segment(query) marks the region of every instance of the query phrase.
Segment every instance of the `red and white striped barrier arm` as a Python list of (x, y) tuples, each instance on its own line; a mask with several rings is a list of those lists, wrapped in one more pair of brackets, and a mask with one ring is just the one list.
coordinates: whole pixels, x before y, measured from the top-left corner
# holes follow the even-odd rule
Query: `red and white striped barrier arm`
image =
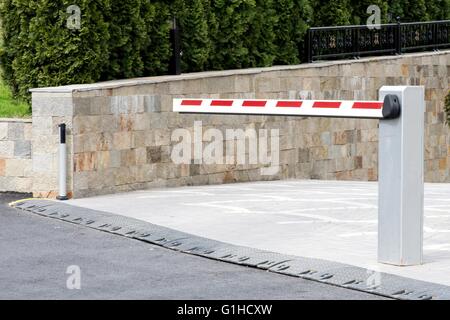
[(276, 100), (244, 99), (203, 99), (188, 98), (184, 99), (173, 99), (173, 111), (183, 113), (227, 114), (275, 115), (286, 116), (304, 116), (356, 118), (366, 118), (383, 119), (383, 102), (379, 101), (341, 101), (309, 100)]

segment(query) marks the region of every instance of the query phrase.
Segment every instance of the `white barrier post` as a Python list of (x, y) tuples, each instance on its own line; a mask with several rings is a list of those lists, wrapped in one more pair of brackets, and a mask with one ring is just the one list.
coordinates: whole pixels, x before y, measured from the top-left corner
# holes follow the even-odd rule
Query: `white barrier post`
[(387, 94), (397, 96), (401, 105), (401, 112), (400, 117), (393, 119), (380, 120), (379, 129), (379, 183), (378, 218), (378, 262), (403, 266), (412, 265), (422, 264), (423, 236), (424, 186), (423, 178), (424, 158), (424, 115), (425, 107), (423, 87), (414, 86), (394, 87), (386, 86), (381, 88), (380, 95), (382, 101)]
[(299, 116), (380, 119), (379, 130), (379, 165), (378, 250), (378, 262), (403, 266), (422, 264), (422, 254), (424, 190), (423, 178), (424, 156), (424, 88), (417, 86), (385, 86), (380, 89), (380, 101), (340, 101), (255, 99), (203, 99), (189, 98), (173, 100), (173, 111), (184, 113), (223, 114), (241, 114), (287, 116)]
[(67, 191), (67, 167), (66, 163), (67, 161), (66, 138), (66, 125), (63, 123), (59, 125), (59, 136), (60, 140), (59, 149), (59, 194), (56, 198), (59, 200), (68, 200)]

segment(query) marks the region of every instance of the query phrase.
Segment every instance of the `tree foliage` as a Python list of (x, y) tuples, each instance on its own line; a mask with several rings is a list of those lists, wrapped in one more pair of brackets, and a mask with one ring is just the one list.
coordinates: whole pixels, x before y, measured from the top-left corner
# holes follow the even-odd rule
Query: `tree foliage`
[(443, 20), (450, 19), (450, 0), (436, 0), (432, 1), (427, 1), (426, 4), (426, 9), (430, 20)]
[(394, 18), (400, 17), (401, 21), (403, 22), (426, 21), (430, 19), (429, 12), (428, 14), (427, 9), (426, 2), (429, 0), (389, 0), (389, 6), (390, 12)]
[(314, 16), (314, 26), (332, 26), (347, 25), (351, 23), (352, 17), (352, 8), (349, 0), (340, 0), (326, 1), (312, 0), (313, 7), (315, 15)]
[(37, 1), (25, 0), (2, 0), (0, 10), (3, 28), (3, 45), (0, 56), (5, 81), (11, 86), (14, 96), (28, 97), (28, 89), (33, 87), (48, 86), (55, 86), (69, 83), (85, 83), (97, 81), (108, 60), (108, 42), (109, 38), (108, 25), (104, 18), (103, 9), (109, 7), (109, 0), (87, 0), (79, 1), (78, 5), (84, 13), (80, 30), (71, 30), (65, 26), (69, 15), (65, 9), (71, 5), (71, 1), (65, 0), (41, 0)]
[(277, 0), (274, 4), (278, 19), (275, 28), (276, 32), (275, 37), (275, 44), (278, 51), (275, 60), (275, 64), (296, 64), (300, 62), (299, 49), (303, 46), (304, 38), (308, 25), (312, 21), (313, 11), (308, 0)]
[(174, 16), (181, 30), (182, 72), (188, 72), (270, 66), (274, 64), (294, 64), (302, 62), (302, 50), (305, 32), (309, 26), (326, 26), (356, 24), (365, 24), (371, 13), (367, 13), (368, 5), (380, 6), (382, 22), (388, 22), (390, 16), (399, 16), (402, 21), (414, 21), (450, 19), (450, 0), (225, 0), (78, 0), (74, 3), (81, 9), (81, 22), (79, 30), (67, 28), (66, 24), (70, 14), (66, 9), (75, 2), (71, 0), (0, 0), (0, 19), (2, 27), (0, 46), (0, 59), (3, 77), (15, 96), (29, 99), (28, 90), (33, 87), (53, 86), (77, 83), (87, 83), (112, 79), (159, 75), (167, 73), (171, 52), (169, 33)]
[(201, 71), (206, 69), (211, 48), (211, 40), (209, 36), (208, 20), (209, 6), (208, 1), (200, 0), (175, 0), (174, 11), (181, 29), (182, 50), (183, 54), (182, 65), (182, 69), (186, 72)]

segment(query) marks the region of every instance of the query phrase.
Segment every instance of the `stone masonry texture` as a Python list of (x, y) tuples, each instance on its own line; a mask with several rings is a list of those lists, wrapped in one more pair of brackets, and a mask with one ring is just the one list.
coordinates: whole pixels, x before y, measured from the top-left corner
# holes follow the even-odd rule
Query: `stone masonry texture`
[[(69, 173), (68, 189), (75, 198), (147, 188), (298, 178), (311, 179), (377, 181), (377, 160), (378, 120), (254, 116), (177, 114), (172, 112), (172, 99), (188, 97), (216, 98), (337, 99), (377, 100), (379, 88), (385, 85), (425, 85), (426, 110), (425, 177), (426, 182), (450, 182), (450, 132), (444, 121), (443, 102), (449, 89), (450, 65), (450, 50), (437, 53), (425, 53), (386, 57), (367, 58), (356, 61), (350, 60), (258, 69), (213, 72), (116, 81), (87, 85), (76, 85), (53, 88), (33, 89), (32, 162), (32, 190), (36, 196), (55, 196), (57, 191), (58, 123), (66, 122), (68, 130), (67, 140)], [(183, 128), (193, 131), (194, 121), (202, 121), (203, 129), (216, 128), (225, 133), (225, 129), (278, 129), (280, 134), (280, 167), (277, 175), (265, 176), (260, 174), (261, 164), (198, 164), (193, 162), (179, 165), (171, 162), (170, 153), (177, 141), (170, 141), (174, 129)], [(26, 157), (28, 148), (26, 140), (18, 143), (11, 139), (23, 140), (21, 130), (12, 126), (6, 130), (0, 126), (0, 178), (10, 170), (19, 176), (29, 170), (18, 165), (13, 169), (2, 163), (10, 157)], [(1, 139), (5, 135), (12, 138)]]
[(31, 142), (31, 119), (26, 120), (20, 119), (0, 119), (0, 192), (10, 191), (23, 192), (30, 192), (32, 189), (33, 178), (32, 177)]

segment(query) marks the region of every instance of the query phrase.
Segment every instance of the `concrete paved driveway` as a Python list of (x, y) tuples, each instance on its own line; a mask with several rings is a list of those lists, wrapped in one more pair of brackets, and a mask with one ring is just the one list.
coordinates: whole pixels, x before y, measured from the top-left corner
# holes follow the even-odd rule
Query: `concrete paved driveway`
[(379, 264), (376, 262), (377, 238), (377, 183), (365, 182), (315, 181), (289, 180), (291, 181), (263, 182), (212, 186), (188, 187), (142, 191), (75, 200), (71, 200), (69, 204), (119, 214), (216, 240), (286, 254), (330, 260), (426, 281), (450, 285), (450, 184), (425, 184), (425, 204), (424, 265), (411, 267), (398, 267)]

